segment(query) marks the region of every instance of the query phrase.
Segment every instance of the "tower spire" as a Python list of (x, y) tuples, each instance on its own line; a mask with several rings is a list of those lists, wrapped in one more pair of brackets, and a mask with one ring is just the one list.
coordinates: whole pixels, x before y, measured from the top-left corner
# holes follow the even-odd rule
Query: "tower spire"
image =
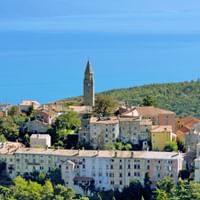
[(89, 58), (86, 65), (85, 75), (86, 74), (92, 74), (93, 73), (92, 69), (92, 65), (90, 63)]
[(95, 100), (94, 93), (94, 80), (92, 68), (92, 65), (91, 65), (89, 60), (88, 59), (86, 66), (84, 80), (84, 104), (85, 106), (89, 106), (93, 107), (94, 105)]

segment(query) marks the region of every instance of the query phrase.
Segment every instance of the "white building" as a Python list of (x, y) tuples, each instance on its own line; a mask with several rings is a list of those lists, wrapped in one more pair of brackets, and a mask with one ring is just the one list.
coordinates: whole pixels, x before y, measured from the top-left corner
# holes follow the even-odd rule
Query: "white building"
[(34, 148), (35, 147), (41, 147), (39, 148), (45, 147), (43, 148), (47, 147), (50, 147), (51, 145), (51, 136), (47, 134), (32, 134), (30, 138), (30, 146)]
[(20, 111), (25, 112), (29, 112), (30, 108), (32, 107), (34, 110), (39, 108), (41, 106), (39, 102), (31, 100), (24, 100), (20, 103), (19, 107)]
[(158, 181), (166, 176), (171, 176), (177, 183), (179, 171), (182, 169), (183, 158), (181, 154), (173, 152), (157, 152), (139, 151), (135, 152), (127, 151), (102, 151), (70, 150), (58, 150), (43, 148), (4, 148), (6, 147), (0, 149), (0, 160), (6, 161), (7, 171), (11, 178), (35, 171), (42, 171), (48, 173), (49, 170), (57, 168), (61, 168), (61, 174), (66, 186), (73, 188), (78, 194), (86, 193), (91, 187), (102, 190), (118, 189), (122, 190), (126, 186), (128, 186), (133, 179), (138, 179), (143, 185), (145, 174), (149, 173), (151, 180), (154, 186)]

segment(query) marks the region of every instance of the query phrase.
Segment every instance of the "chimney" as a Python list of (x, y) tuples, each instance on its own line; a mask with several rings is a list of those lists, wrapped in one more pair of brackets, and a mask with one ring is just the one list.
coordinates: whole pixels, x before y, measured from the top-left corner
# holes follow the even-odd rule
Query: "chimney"
[(99, 148), (97, 151), (97, 156), (99, 156)]
[(132, 150), (131, 152), (131, 158), (135, 157), (134, 156), (134, 152)]

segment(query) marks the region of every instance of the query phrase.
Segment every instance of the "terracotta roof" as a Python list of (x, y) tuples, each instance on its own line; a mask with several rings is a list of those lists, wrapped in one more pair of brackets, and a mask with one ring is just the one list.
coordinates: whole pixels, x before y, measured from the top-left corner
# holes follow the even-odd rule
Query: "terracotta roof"
[(182, 118), (180, 120), (180, 126), (181, 124), (184, 128), (185, 127), (189, 129), (191, 129), (195, 126), (194, 125), (200, 122), (200, 120), (191, 116), (186, 117)]
[(123, 113), (122, 113), (121, 117), (139, 117), (139, 114), (137, 110), (135, 109), (137, 108), (132, 108), (132, 109), (127, 111)]
[(172, 126), (168, 125), (162, 125), (158, 126), (152, 126), (151, 132), (162, 132), (167, 131), (172, 132)]
[(43, 113), (50, 116), (55, 116), (57, 113), (53, 110), (40, 110), (37, 112), (36, 113), (37, 116), (38, 114)]
[(141, 107), (137, 107), (135, 108), (139, 114), (139, 115), (146, 116), (156, 116), (160, 114), (175, 114), (174, 112), (167, 110), (163, 110), (165, 109), (158, 108), (151, 106), (143, 106)]
[(106, 125), (111, 124), (111, 125), (114, 124), (118, 124), (119, 123), (119, 119), (115, 117), (108, 117), (104, 118), (106, 117), (99, 118), (95, 117), (91, 117), (90, 122), (92, 124), (108, 124)]
[(5, 112), (1, 112), (0, 110), (0, 117), (4, 117), (5, 116)]
[(191, 130), (186, 127), (183, 127), (177, 130), (177, 134), (178, 132), (185, 133), (189, 132)]

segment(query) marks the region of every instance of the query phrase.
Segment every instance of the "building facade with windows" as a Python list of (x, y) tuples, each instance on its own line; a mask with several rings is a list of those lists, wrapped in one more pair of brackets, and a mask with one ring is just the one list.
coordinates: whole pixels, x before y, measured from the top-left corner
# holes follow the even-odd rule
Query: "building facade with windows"
[(150, 140), (150, 132), (152, 125), (152, 121), (149, 119), (143, 119), (140, 117), (122, 116), (121, 116), (119, 120), (120, 126), (120, 140), (125, 143), (139, 144), (143, 142), (149, 142)]
[(132, 180), (137, 179), (143, 184), (145, 176), (148, 173), (154, 186), (158, 181), (166, 176), (171, 176), (177, 183), (179, 171), (182, 170), (183, 160), (182, 154), (174, 152), (161, 152), (139, 151), (134, 152), (132, 151), (103, 151), (71, 150), (58, 150), (43, 148), (45, 149), (33, 148), (26, 148), (18, 147), (8, 148), (4, 146), (0, 150), (0, 160), (5, 162), (7, 167), (7, 172), (11, 178), (35, 171), (39, 171), (47, 173), (53, 169), (59, 168), (61, 170), (61, 174), (66, 186), (73, 188), (77, 194), (82, 194), (95, 188), (101, 190), (120, 189), (120, 190), (129, 185)]
[(101, 117), (99, 118), (95, 117), (91, 117), (90, 122), (90, 143), (93, 147), (95, 149), (104, 149), (105, 145), (108, 144), (116, 143), (119, 138), (119, 119), (116, 117)]

